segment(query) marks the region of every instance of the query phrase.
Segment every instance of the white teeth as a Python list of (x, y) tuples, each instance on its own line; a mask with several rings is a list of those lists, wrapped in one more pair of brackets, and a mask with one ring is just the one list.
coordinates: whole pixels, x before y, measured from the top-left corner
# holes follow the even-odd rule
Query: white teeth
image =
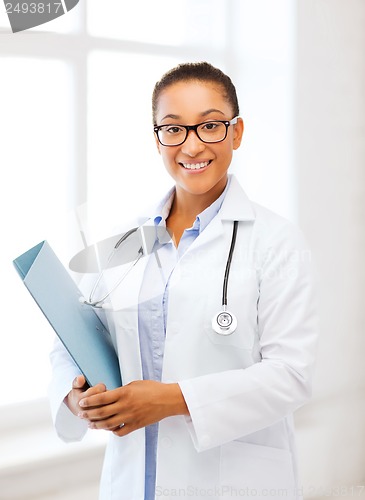
[(193, 164), (182, 163), (183, 167), (187, 169), (200, 169), (205, 167), (208, 166), (209, 162), (208, 160), (207, 162), (205, 162)]

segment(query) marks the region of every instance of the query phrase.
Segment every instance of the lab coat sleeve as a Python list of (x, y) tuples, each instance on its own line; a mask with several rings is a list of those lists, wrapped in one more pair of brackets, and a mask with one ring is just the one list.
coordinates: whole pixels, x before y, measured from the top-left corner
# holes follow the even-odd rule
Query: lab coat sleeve
[(261, 362), (257, 362), (246, 368), (205, 375), (179, 383), (191, 416), (186, 419), (190, 433), (197, 451), (203, 451), (242, 437), (270, 426), (291, 413), (307, 401), (311, 393), (311, 381), (316, 349), (317, 327), (316, 302), (314, 296), (310, 253), (300, 231), (288, 223), (281, 226), (265, 247), (265, 257), (259, 267), (260, 279), (259, 298), (257, 306), (258, 333)]
[(78, 441), (82, 439), (88, 430), (87, 423), (74, 415), (68, 408), (64, 402), (65, 396), (70, 392), (74, 378), (82, 373), (75, 364), (70, 356), (57, 337), (50, 355), (50, 359), (52, 367), (52, 377), (48, 392), (51, 409), (52, 418), (58, 435), (63, 441), (67, 442)]

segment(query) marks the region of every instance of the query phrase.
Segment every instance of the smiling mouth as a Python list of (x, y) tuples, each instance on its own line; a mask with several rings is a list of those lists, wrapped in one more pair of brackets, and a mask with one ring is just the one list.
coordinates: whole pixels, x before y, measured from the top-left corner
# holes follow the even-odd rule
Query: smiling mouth
[(185, 169), (190, 170), (198, 170), (202, 169), (206, 167), (210, 164), (212, 160), (209, 160), (209, 161), (197, 163), (186, 163), (180, 162), (180, 166), (181, 164)]

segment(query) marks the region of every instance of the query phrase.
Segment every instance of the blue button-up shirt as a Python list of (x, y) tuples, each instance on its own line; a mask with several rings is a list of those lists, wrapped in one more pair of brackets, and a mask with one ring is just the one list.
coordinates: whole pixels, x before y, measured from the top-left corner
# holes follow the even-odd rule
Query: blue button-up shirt
[[(192, 226), (184, 231), (177, 248), (163, 230), (165, 237), (158, 237), (146, 267), (139, 297), (138, 319), (143, 377), (146, 380), (160, 381), (161, 378), (168, 306), (169, 284), (170, 276), (179, 260), (193, 242), (217, 214), (221, 207), (229, 184), (229, 180), (221, 196), (201, 213), (196, 218)], [(158, 428), (158, 423), (146, 427), (146, 464), (145, 487), (145, 500), (155, 500), (156, 463), (156, 459)], [(169, 214), (176, 191), (172, 191), (154, 218), (156, 228), (166, 228), (166, 220)]]

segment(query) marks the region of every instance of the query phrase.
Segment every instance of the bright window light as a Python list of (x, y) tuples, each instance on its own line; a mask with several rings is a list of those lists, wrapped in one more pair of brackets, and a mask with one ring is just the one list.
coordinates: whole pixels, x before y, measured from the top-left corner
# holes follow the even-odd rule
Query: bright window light
[(161, 0), (155, 1), (145, 0), (122, 2), (118, 0), (103, 0), (102, 6), (99, 0), (88, 0), (87, 13), (87, 20), (88, 32), (93, 36), (145, 43), (172, 46), (183, 46), (196, 45), (209, 49), (222, 49), (225, 43), (226, 27), (226, 0), (182, 0), (175, 2), (168, 0)]
[[(183, 38), (186, 16), (186, 0), (181, 0), (177, 3), (170, 0), (159, 0), (158, 3), (149, 0), (120, 2), (120, 0), (103, 0), (102, 5), (99, 0), (88, 0), (88, 30), (90, 34), (94, 36), (150, 43), (173, 45), (179, 45), (183, 42)], [(130, 22), (132, 18), (134, 22)]]
[(172, 182), (165, 170), (156, 148), (152, 126), (151, 96), (154, 84), (164, 72), (178, 63), (177, 59), (144, 55), (110, 53), (98, 51), (90, 54), (88, 77), (89, 84), (88, 97), (89, 102), (88, 125), (89, 136), (88, 145), (88, 205), (90, 221), (94, 238), (105, 236), (116, 226), (125, 223), (137, 216), (148, 202), (153, 202), (168, 189)]
[[(0, 132), (2, 143), (0, 150), (0, 163), (2, 167), (2, 181), (0, 185), (0, 209), (2, 216), (2, 227), (0, 271), (3, 286), (0, 287), (0, 301), (4, 313), (0, 339), (0, 377), (5, 381), (1, 393), (1, 405), (45, 396), (50, 377), (49, 354), (53, 339), (53, 331), (22, 283), (12, 265), (12, 260), (25, 251), (57, 231), (57, 222), (68, 211), (70, 186), (73, 182), (72, 173), (73, 164), (72, 129), (72, 74), (67, 64), (54, 60), (11, 58), (1, 58), (0, 107), (1, 111)], [(58, 234), (60, 240), (65, 235)]]

